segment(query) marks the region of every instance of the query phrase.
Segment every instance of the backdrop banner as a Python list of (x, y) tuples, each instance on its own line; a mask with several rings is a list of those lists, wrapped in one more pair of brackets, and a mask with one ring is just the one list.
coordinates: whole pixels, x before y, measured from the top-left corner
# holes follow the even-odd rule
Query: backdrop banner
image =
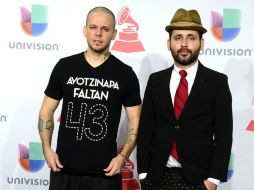
[[(133, 68), (139, 78), (142, 99), (149, 75), (154, 72), (164, 69), (172, 65), (173, 60), (167, 48), (168, 34), (165, 30), (177, 8), (194, 9), (199, 10), (204, 27), (209, 31), (204, 35), (205, 47), (201, 52), (199, 59), (205, 66), (228, 75), (229, 84), (233, 99), (233, 107), (234, 125), (232, 153), (228, 170), (228, 182), (219, 184), (218, 190), (254, 190), (253, 174), (254, 168), (254, 55), (253, 49), (254, 45), (254, 21), (253, 0), (202, 0), (180, 0), (176, 1), (170, 0), (130, 0), (126, 1), (104, 0), (77, 0), (73, 1), (61, 0), (9, 0), (2, 3), (0, 14), (2, 26), (0, 32), (1, 65), (0, 76), (0, 190), (47, 190), (49, 185), (49, 169), (44, 158), (37, 126), (39, 110), (44, 96), (44, 92), (53, 68), (60, 58), (81, 52), (87, 49), (86, 40), (83, 34), (83, 29), (88, 11), (95, 6), (106, 6), (114, 12), (117, 20), (117, 35), (110, 48), (111, 53)], [(135, 148), (122, 171), (123, 190), (140, 190), (140, 185), (137, 177), (136, 150)], [(123, 111), (118, 132), (118, 149), (121, 151), (128, 125), (126, 116)], [(52, 145), (55, 150), (60, 116), (60, 105), (55, 114), (55, 128)]]

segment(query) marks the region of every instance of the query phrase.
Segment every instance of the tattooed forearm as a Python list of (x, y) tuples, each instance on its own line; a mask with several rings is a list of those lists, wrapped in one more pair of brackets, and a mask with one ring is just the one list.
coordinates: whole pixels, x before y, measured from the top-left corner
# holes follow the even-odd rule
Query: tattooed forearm
[(126, 143), (131, 143), (135, 142), (137, 134), (135, 132), (133, 128), (129, 128), (131, 129), (128, 129), (128, 135), (127, 133)]
[(53, 120), (48, 120), (46, 123), (45, 129), (50, 130), (48, 131), (53, 131), (54, 127), (54, 123)]
[(38, 127), (39, 133), (45, 130), (51, 131), (52, 132), (54, 128), (54, 124), (53, 120), (48, 120), (47, 122), (43, 121), (39, 116)]
[(43, 121), (39, 116), (38, 125), (38, 129), (39, 133), (42, 131), (43, 127)]

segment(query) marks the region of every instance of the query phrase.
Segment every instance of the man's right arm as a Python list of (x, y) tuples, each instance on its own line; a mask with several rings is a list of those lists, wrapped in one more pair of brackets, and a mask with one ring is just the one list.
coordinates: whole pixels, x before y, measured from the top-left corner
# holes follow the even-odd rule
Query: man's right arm
[(144, 179), (146, 176), (149, 166), (150, 159), (149, 152), (151, 146), (151, 142), (153, 139), (153, 126), (155, 125), (154, 110), (153, 104), (152, 89), (152, 81), (151, 76), (150, 76), (147, 84), (144, 96), (142, 107), (138, 131), (137, 144), (137, 166), (139, 177), (139, 179)]
[(53, 120), (54, 113), (59, 104), (59, 101), (51, 98), (47, 96), (45, 96), (41, 107), (39, 115), (38, 128), (40, 136), (42, 143), (43, 150), (46, 161), (49, 167), (55, 172), (59, 172), (63, 167), (60, 162), (56, 153), (52, 150), (51, 145), (52, 136), (54, 128), (54, 118)]

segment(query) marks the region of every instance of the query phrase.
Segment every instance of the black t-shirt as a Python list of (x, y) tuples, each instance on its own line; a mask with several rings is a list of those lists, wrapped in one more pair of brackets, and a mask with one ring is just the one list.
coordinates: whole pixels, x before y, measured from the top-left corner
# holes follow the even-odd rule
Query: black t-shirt
[(54, 99), (59, 100), (63, 99), (61, 115), (61, 120), (58, 134), (57, 147), (56, 151), (60, 160), (64, 167), (61, 171), (76, 174), (104, 174), (103, 169), (107, 167), (111, 160), (117, 153), (117, 149), (116, 138), (122, 109), (122, 105), (128, 107), (139, 105), (141, 102), (139, 84), (137, 77), (131, 67), (123, 63), (112, 54), (101, 66), (94, 68), (85, 60), (83, 52), (82, 53), (61, 59), (56, 65), (53, 70), (47, 87), (45, 91), (46, 95)]

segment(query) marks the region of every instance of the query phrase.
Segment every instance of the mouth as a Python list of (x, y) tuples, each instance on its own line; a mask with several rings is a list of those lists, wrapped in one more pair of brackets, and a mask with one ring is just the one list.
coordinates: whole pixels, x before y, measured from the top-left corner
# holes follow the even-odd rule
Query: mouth
[(102, 44), (104, 42), (101, 40), (93, 40), (93, 42), (97, 45)]
[(190, 53), (191, 55), (191, 51), (188, 49), (181, 49), (176, 52), (182, 56), (184, 56), (184, 57), (189, 55)]

